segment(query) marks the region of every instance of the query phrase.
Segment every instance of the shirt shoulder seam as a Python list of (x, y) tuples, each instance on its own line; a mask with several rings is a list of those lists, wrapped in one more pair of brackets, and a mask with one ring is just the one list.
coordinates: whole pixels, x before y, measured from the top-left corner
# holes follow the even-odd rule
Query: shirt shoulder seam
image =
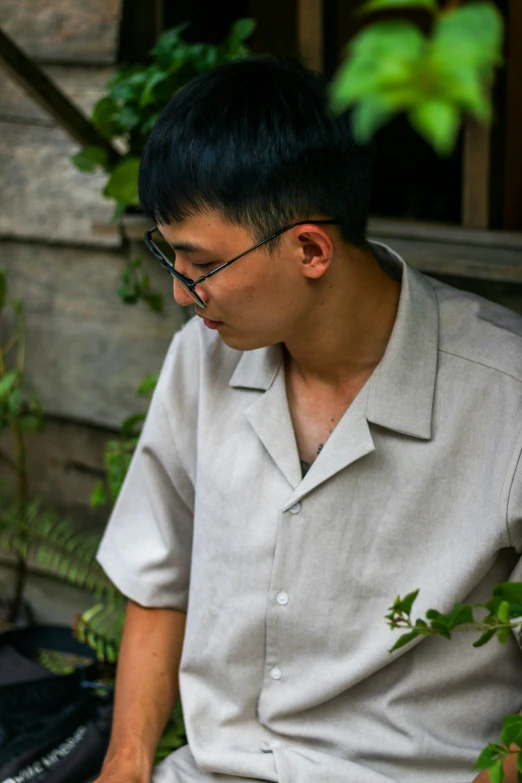
[(468, 362), (488, 369), (510, 378), (516, 381), (522, 385), (522, 377), (520, 376), (514, 375), (500, 368), (461, 354), (438, 347), (439, 352), (461, 359)]

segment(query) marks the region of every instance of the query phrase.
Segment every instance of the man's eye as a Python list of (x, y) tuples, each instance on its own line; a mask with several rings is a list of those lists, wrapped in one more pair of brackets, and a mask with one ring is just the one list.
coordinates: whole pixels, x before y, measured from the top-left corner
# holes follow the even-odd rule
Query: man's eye
[(191, 261), (191, 265), (195, 268), (201, 270), (209, 268), (214, 265), (214, 262), (202, 263), (196, 263)]

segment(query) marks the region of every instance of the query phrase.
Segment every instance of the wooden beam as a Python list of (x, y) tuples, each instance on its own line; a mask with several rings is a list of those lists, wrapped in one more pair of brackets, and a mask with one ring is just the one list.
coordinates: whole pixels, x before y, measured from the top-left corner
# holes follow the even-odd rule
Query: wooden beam
[(323, 18), (323, 0), (298, 0), (297, 10), (298, 22), (298, 44), (300, 54), (308, 67), (318, 71), (322, 71), (324, 67), (324, 41)]
[(520, 98), (520, 75), (522, 71), (522, 49), (520, 43), (522, 32), (522, 3), (518, 0), (510, 0), (507, 30), (506, 85), (505, 149), (504, 180), (504, 204), (503, 227), (507, 229), (522, 230), (522, 149), (521, 145), (522, 125), (522, 102)]
[(462, 223), (465, 227), (472, 228), (487, 229), (489, 225), (490, 207), (490, 183), (491, 155), (490, 151), (491, 133), (490, 127), (479, 123), (474, 118), (468, 117), (465, 123), (464, 138), (463, 161)]
[(0, 62), (7, 71), (40, 106), (55, 119), (58, 124), (76, 141), (83, 146), (98, 146), (103, 148), (107, 153), (112, 166), (121, 159), (120, 153), (104, 138), (89, 120), (46, 74), (37, 64), (26, 55), (0, 27)]

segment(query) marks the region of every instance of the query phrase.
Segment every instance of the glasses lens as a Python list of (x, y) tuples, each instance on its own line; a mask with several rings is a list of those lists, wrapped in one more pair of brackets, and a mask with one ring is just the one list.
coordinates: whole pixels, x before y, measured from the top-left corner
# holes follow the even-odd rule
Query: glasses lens
[(204, 308), (206, 306), (204, 302), (195, 291), (192, 291), (182, 277), (176, 273), (175, 266), (176, 255), (174, 250), (165, 242), (161, 242), (159, 246), (153, 237), (151, 240), (155, 253), (163, 268), (170, 272), (180, 286), (191, 296), (195, 303)]

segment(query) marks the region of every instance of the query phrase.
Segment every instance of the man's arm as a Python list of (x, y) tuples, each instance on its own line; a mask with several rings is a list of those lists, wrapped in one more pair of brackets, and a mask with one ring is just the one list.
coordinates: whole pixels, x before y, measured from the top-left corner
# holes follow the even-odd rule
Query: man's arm
[(127, 608), (117, 670), (114, 717), (110, 744), (98, 783), (110, 783), (135, 781), (139, 783), (149, 783), (155, 751), (164, 727), (179, 696), (178, 681), (178, 672), (184, 636), (186, 616), (184, 612), (172, 609), (145, 608), (129, 600)]

